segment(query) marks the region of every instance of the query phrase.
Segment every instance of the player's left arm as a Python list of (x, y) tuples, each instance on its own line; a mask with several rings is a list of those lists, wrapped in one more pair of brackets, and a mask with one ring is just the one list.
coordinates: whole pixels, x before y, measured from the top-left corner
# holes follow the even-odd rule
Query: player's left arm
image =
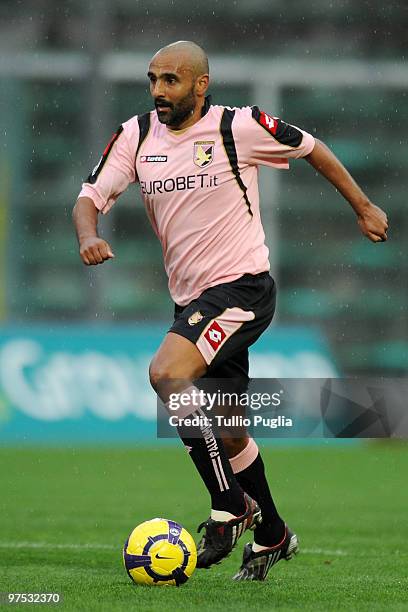
[(337, 188), (350, 204), (356, 213), (358, 223), (363, 234), (369, 238), (372, 242), (381, 242), (387, 240), (387, 236), (388, 222), (386, 213), (380, 208), (372, 203), (355, 181), (347, 170), (330, 149), (322, 142), (315, 138), (315, 145), (311, 153), (304, 157), (313, 167)]

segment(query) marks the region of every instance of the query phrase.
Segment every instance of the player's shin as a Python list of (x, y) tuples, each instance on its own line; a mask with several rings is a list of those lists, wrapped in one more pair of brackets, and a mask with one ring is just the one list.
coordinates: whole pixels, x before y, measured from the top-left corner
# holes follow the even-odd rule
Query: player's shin
[(260, 507), (262, 516), (262, 523), (256, 527), (254, 537), (256, 545), (264, 547), (273, 546), (280, 542), (285, 534), (285, 524), (278, 513), (270, 491), (265, 472), (264, 464), (258, 448), (254, 440), (250, 437), (244, 450), (229, 459), (234, 473), (238, 482), (244, 491), (257, 501)]
[[(226, 454), (222, 440), (218, 433), (215, 423), (208, 416), (205, 409), (205, 403), (201, 402), (198, 406), (196, 399), (199, 395), (198, 389), (192, 385), (183, 391), (184, 400), (182, 410), (178, 411), (178, 415), (180, 423), (177, 428), (179, 435), (187, 449), (211, 497), (212, 518), (219, 520), (226, 520), (227, 516), (223, 517), (223, 513), (228, 513), (235, 516), (240, 516), (245, 512), (246, 506), (243, 492), (235, 477), (228, 458)], [(191, 403), (185, 402), (188, 394), (191, 398)]]

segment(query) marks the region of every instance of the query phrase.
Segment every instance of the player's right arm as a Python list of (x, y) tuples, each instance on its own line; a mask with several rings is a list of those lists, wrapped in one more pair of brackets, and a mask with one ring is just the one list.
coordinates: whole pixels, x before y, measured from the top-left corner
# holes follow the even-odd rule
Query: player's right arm
[(114, 257), (111, 247), (106, 241), (98, 236), (97, 229), (98, 211), (92, 199), (88, 197), (79, 197), (73, 209), (73, 219), (78, 239), (80, 256), (84, 264), (89, 265), (94, 265), (102, 263), (107, 260)]
[(78, 240), (80, 257), (85, 265), (96, 265), (114, 257), (112, 250), (108, 242), (98, 236), (98, 218), (99, 212), (106, 214), (116, 201), (118, 197), (129, 185), (136, 180), (135, 163), (135, 149), (139, 136), (137, 116), (120, 126), (114, 134), (105, 149), (99, 161), (83, 186), (73, 210), (73, 218)]

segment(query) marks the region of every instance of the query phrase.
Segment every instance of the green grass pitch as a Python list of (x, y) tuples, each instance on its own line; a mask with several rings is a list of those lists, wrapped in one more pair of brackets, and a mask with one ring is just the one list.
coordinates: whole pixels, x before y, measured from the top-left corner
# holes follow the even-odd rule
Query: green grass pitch
[(163, 445), (144, 449), (1, 449), (0, 457), (0, 592), (60, 592), (65, 600), (55, 608), (74, 611), (129, 610), (156, 612), (187, 610), (225, 611), (278, 610), (368, 610), (408, 610), (408, 446), (403, 443), (371, 442), (360, 446), (342, 447), (329, 445), (264, 448), (264, 457), (273, 491), (282, 514), (299, 535), (302, 551), (293, 561), (277, 563), (264, 583), (232, 583), (231, 576), (240, 564), (242, 546), (251, 537), (244, 534), (232, 555), (221, 564), (209, 570), (197, 570), (187, 584), (181, 587), (142, 587), (132, 584), (122, 566), (121, 547), (134, 525), (159, 515), (181, 522), (194, 536), (197, 524), (206, 518), (209, 509), (207, 495), (185, 451), (181, 448)]

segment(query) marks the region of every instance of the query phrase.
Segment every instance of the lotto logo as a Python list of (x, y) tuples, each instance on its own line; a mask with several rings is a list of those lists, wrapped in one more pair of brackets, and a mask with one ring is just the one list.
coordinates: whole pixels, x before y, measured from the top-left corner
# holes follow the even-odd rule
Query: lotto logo
[(277, 129), (278, 121), (262, 111), (260, 115), (260, 122), (270, 133), (275, 134)]
[(211, 325), (206, 332), (204, 336), (215, 352), (219, 347), (221, 343), (222, 343), (226, 336), (225, 332), (217, 322), (218, 321), (213, 321)]
[(141, 156), (140, 159), (141, 163), (154, 162), (167, 162), (167, 155), (148, 155), (146, 156)]

